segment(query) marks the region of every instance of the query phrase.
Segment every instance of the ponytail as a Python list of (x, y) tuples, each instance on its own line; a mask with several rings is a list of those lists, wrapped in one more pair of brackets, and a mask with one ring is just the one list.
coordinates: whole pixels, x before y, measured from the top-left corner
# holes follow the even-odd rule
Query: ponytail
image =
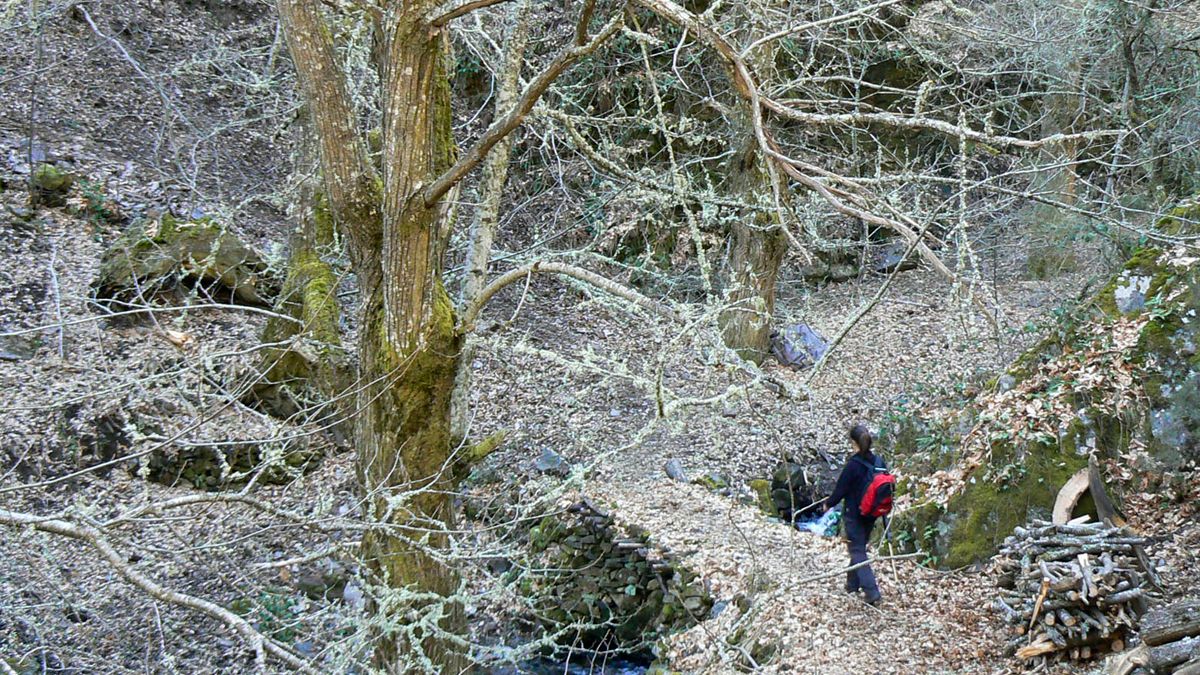
[(867, 453), (871, 451), (872, 441), (872, 436), (869, 430), (863, 424), (856, 424), (851, 429), (849, 435), (851, 439), (859, 449), (860, 452)]

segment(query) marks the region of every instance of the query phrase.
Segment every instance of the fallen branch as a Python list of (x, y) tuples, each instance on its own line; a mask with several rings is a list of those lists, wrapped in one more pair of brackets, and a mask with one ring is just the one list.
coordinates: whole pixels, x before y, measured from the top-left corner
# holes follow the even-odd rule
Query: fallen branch
[(132, 567), (121, 554), (110, 545), (99, 530), (87, 525), (76, 525), (60, 519), (46, 518), (0, 509), (0, 524), (12, 527), (30, 527), (36, 530), (59, 535), (85, 542), (91, 546), (127, 581), (158, 600), (194, 610), (220, 621), (232, 629), (248, 643), (256, 655), (256, 660), (260, 671), (265, 668), (265, 661), (268, 654), (292, 668), (305, 673), (319, 673), (302, 659), (275, 641), (264, 636), (244, 619), (227, 609), (207, 600), (165, 588)]

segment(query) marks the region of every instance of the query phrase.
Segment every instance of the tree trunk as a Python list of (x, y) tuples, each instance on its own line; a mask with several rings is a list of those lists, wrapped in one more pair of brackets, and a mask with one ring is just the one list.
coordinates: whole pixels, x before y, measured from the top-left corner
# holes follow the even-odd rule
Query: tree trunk
[(443, 558), (453, 524), (453, 465), (450, 429), (450, 402), (461, 347), (452, 304), (441, 281), (442, 236), (446, 214), (439, 204), (425, 205), (421, 189), (454, 163), (449, 84), (445, 69), (444, 32), (432, 30), (422, 18), (428, 7), (392, 11), (384, 20), (383, 121), (383, 196), (381, 249), (363, 250), (363, 270), (381, 270), (383, 274), (359, 274), (364, 296), (360, 356), (364, 380), (357, 429), (359, 472), (373, 520), (393, 526), (385, 535), (374, 531), (364, 537), (363, 551), (371, 570), (393, 590), (375, 598), (376, 612), (387, 619), (379, 624), (374, 661), (384, 672), (463, 672), (467, 667), (466, 652), (459, 641), (466, 628), (459, 591), (459, 577), (452, 562)]
[(373, 169), (353, 117), (340, 60), (316, 0), (278, 0), (280, 14), (304, 96), (312, 108), (320, 145), (324, 183), (337, 224), (347, 236), (360, 290), (359, 356), (360, 378), (355, 435), (358, 469), (369, 522), (388, 528), (368, 530), (361, 549), (374, 582), (371, 595), (375, 667), (387, 673), (414, 672), (457, 673), (466, 670), (465, 625), (457, 572), (444, 557), (452, 524), (453, 462), (450, 438), (450, 398), (462, 340), (455, 331), (454, 310), (440, 278), (446, 212), (440, 204), (426, 204), (421, 189), (453, 164), (454, 150), (443, 32), (427, 24), (432, 2), (390, 3), (379, 23), (383, 121), (382, 178)]
[[(480, 201), (471, 230), (469, 250), (461, 295), (460, 307), (466, 308), (473, 304), (486, 284), (489, 261), (509, 166), (514, 137), (510, 135), (499, 141), (485, 161), (479, 187)], [(510, 111), (518, 95), (519, 78), (525, 55), (529, 26), (530, 4), (527, 0), (519, 0), (513, 9), (514, 23), (505, 46), (505, 62), (497, 93), (494, 119), (500, 119)], [(468, 432), (470, 407), (468, 398), (472, 377), (472, 363), (475, 346), (473, 337), (468, 336), (464, 344), (462, 360), (457, 374), (451, 408), (452, 437), (455, 442), (465, 441)]]
[[(309, 389), (327, 401), (335, 399), (350, 383), (350, 367), (341, 346), (339, 331), (339, 307), (336, 296), (338, 281), (332, 266), (321, 257), (332, 252), (335, 241), (335, 228), (328, 202), (318, 181), (309, 180), (300, 186), (299, 224), (291, 239), (287, 276), (275, 311), (300, 320), (300, 324), (279, 318), (269, 319), (263, 333), (263, 343), (280, 345), (265, 350), (259, 379), (247, 393), (248, 402), (277, 417), (328, 420), (340, 437), (349, 438), (351, 426), (340, 421), (335, 405), (314, 410), (309, 407), (311, 396), (306, 395)], [(308, 174), (317, 164), (312, 139), (305, 138), (300, 170)]]
[[(787, 241), (777, 217), (769, 213), (747, 209), (733, 225), (731, 242), (726, 267), (725, 306), (718, 319), (724, 342), (742, 358), (760, 364), (769, 352), (769, 341), (778, 274), (787, 249)], [(762, 163), (754, 138), (750, 136), (744, 149), (735, 156), (731, 170), (733, 188), (749, 203), (755, 203), (771, 192), (769, 176)]]

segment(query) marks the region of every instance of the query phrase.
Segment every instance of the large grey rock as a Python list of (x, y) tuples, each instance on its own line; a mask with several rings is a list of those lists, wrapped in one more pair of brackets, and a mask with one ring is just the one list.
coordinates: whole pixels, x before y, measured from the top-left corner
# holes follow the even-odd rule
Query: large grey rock
[(669, 459), (664, 465), (664, 470), (670, 479), (680, 482), (687, 482), (687, 478), (681, 463), (678, 459)]
[(1139, 312), (1145, 307), (1146, 297), (1152, 280), (1151, 276), (1135, 274), (1125, 269), (1117, 279), (1113, 295), (1116, 307), (1123, 314), (1127, 314)]
[(904, 256), (909, 246), (905, 243), (895, 242), (883, 246), (871, 266), (872, 271), (883, 274), (888, 274), (894, 271), (906, 271), (914, 269), (918, 266), (915, 254)]
[(570, 465), (567, 459), (560, 454), (546, 447), (534, 464), (534, 468), (540, 472), (546, 474), (566, 477), (570, 471)]

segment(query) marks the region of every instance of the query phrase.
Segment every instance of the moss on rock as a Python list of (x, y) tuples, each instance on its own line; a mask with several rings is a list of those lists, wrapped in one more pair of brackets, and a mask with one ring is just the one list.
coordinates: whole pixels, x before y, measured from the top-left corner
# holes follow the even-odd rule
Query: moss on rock
[(772, 496), (771, 481), (764, 479), (756, 479), (749, 482), (749, 486), (756, 498), (756, 502), (760, 509), (766, 514), (773, 517), (778, 517), (779, 513), (776, 507)]
[[(983, 459), (954, 492), (907, 512), (898, 524), (905, 540), (921, 546), (941, 563), (954, 568), (988, 558), (1011, 529), (1035, 517), (1049, 517), (1058, 490), (1077, 470), (1086, 467), (1089, 453), (1105, 458), (1122, 457), (1135, 439), (1149, 449), (1155, 463), (1149, 470), (1160, 473), (1172, 470), (1188, 459), (1199, 456), (1200, 413), (1193, 413), (1200, 396), (1200, 267), (1195, 260), (1153, 246), (1138, 250), (1092, 300), (1067, 315), (1054, 332), (1018, 358), (1008, 370), (1005, 391), (996, 386), (964, 413), (984, 421), (960, 441)], [(942, 421), (948, 434), (954, 421)], [(916, 449), (897, 447), (901, 455)]]
[(158, 293), (184, 286), (194, 286), (211, 295), (222, 296), (235, 302), (257, 306), (271, 306), (279, 288), (278, 278), (261, 256), (231, 233), (221, 224), (209, 218), (194, 220), (178, 220), (168, 214), (156, 220), (144, 220), (134, 224), (104, 253), (95, 287), (97, 298), (127, 302), (143, 302)]
[(30, 193), (32, 206), (42, 206), (59, 207), (65, 205), (67, 196), (74, 183), (75, 179), (73, 175), (50, 164), (43, 163), (38, 165), (34, 170), (30, 178)]

